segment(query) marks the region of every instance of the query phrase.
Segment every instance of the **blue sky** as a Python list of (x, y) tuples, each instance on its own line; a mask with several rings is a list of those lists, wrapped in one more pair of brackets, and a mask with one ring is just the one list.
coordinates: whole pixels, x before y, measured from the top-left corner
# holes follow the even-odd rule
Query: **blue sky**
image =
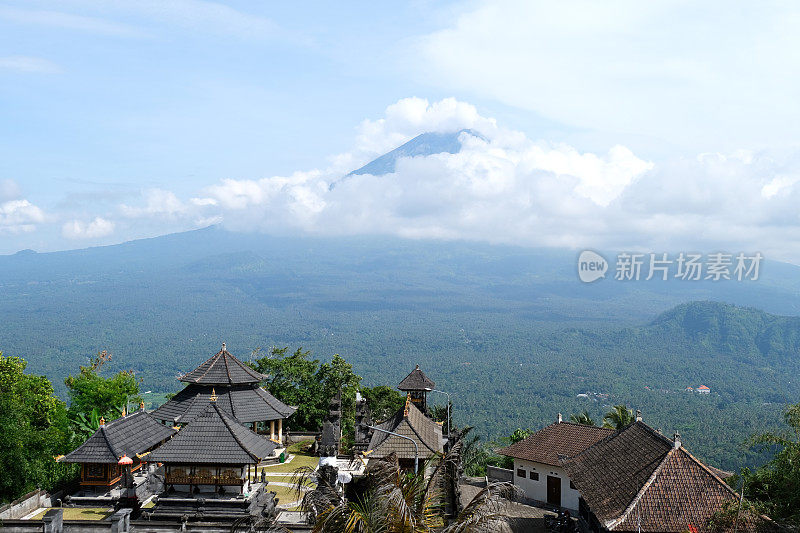
[[(763, 251), (777, 258), (800, 262), (797, 205), (800, 194), (798, 50), (800, 15), (792, 3), (767, 2), (730, 9), (729, 3), (647, 2), (431, 2), (265, 3), (261, 2), (30, 0), (0, 3), (0, 254), (28, 248), (44, 251), (107, 244), (218, 223), (233, 229), (328, 234), (388, 233), (411, 237), (487, 240), (527, 245)], [(449, 131), (471, 126), (483, 134), (485, 143), (467, 139), (463, 153), (405, 162), (392, 177), (363, 177), (333, 193), (328, 183), (422, 131)]]

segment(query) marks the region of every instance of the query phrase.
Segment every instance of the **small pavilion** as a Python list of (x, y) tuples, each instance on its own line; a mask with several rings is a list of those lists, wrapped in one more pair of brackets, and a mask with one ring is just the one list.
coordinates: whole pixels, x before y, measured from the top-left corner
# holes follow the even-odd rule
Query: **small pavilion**
[[(116, 419), (108, 423), (101, 419), (99, 429), (74, 451), (57, 459), (66, 463), (81, 463), (80, 485), (84, 488), (94, 487), (100, 490), (108, 490), (118, 485), (122, 479), (126, 463), (131, 466), (131, 473), (141, 469), (143, 460), (147, 460), (148, 452), (169, 439), (176, 433), (175, 429), (163, 425), (146, 412), (142, 403), (138, 411)], [(131, 461), (129, 464), (123, 457)]]
[(204, 413), (213, 395), (217, 398), (217, 405), (238, 421), (259, 434), (268, 434), (272, 440), (283, 443), (283, 421), (294, 413), (297, 409), (281, 402), (259, 385), (268, 377), (257, 372), (231, 354), (222, 343), (222, 349), (194, 370), (181, 377), (180, 381), (187, 383), (186, 387), (172, 398), (153, 412), (153, 416), (164, 424), (171, 426), (182, 426), (190, 423), (197, 417)]
[(400, 383), (397, 388), (401, 391), (410, 395), (411, 400), (423, 413), (427, 414), (427, 392), (431, 391), (435, 389), (435, 383), (423, 373), (418, 364), (416, 368), (409, 373)]
[(257, 434), (243, 425), (226, 411), (219, 399), (212, 396), (202, 412), (181, 428), (173, 438), (150, 454), (150, 460), (163, 463), (165, 468), (165, 485), (168, 493), (176, 492), (191, 495), (202, 493), (211, 494), (228, 494), (232, 492), (243, 494), (251, 491), (251, 484), (256, 478), (256, 465), (275, 452), (277, 444), (264, 436)]

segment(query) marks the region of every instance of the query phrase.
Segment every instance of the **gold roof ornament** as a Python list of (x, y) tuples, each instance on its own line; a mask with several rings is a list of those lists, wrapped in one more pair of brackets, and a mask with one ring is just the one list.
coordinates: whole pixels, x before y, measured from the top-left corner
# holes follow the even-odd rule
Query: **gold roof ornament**
[(124, 417), (127, 415), (127, 406), (123, 406), (122, 409), (121, 416)]
[(99, 421), (99, 425), (102, 426), (106, 425), (105, 424), (105, 418), (103, 417), (101, 417)]
[(215, 392), (215, 388), (212, 388), (212, 394), (210, 398), (210, 401), (215, 402), (217, 401), (217, 396)]
[(145, 408), (145, 404), (143, 400), (140, 400), (140, 410), (144, 410)]

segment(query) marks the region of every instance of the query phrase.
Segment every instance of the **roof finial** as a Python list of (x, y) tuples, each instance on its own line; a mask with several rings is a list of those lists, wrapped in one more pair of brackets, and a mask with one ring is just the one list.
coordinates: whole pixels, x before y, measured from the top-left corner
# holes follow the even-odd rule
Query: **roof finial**
[(415, 370), (419, 370), (420, 368), (418, 364), (417, 364), (415, 368)]
[(557, 423), (562, 423), (563, 421), (562, 414), (560, 413), (558, 413), (557, 418)]
[(122, 407), (122, 411), (121, 413), (122, 417), (125, 417), (127, 414), (127, 405), (125, 405)]
[(676, 431), (674, 435), (674, 448), (676, 449), (681, 447), (680, 434)]
[(140, 410), (144, 410), (145, 408), (145, 404), (143, 400), (144, 399), (140, 400)]
[(105, 424), (105, 418), (103, 417), (101, 417), (99, 421), (99, 425), (102, 426), (106, 425)]
[(223, 352), (226, 351), (226, 344), (224, 341), (222, 344), (222, 350)]
[(637, 422), (641, 422), (642, 420), (641, 410), (638, 410), (637, 408), (635, 421)]
[(215, 392), (215, 388), (212, 388), (212, 394), (210, 398), (210, 401), (215, 402), (217, 401), (217, 396)]

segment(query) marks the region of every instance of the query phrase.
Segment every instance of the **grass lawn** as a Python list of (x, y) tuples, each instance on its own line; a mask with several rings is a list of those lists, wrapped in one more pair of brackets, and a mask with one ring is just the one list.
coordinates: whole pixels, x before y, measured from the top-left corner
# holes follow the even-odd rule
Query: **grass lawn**
[(307, 454), (308, 451), (312, 445), (314, 441), (312, 440), (305, 440), (288, 446), (287, 451), (290, 453), (295, 454), (299, 453), (303, 454)]
[(319, 457), (296, 453), (290, 462), (260, 467), (258, 471), (264, 470), (268, 473), (292, 473), (296, 470), (304, 466), (314, 468), (318, 465)]
[[(105, 508), (63, 508), (63, 520), (101, 520), (113, 514), (113, 509)], [(41, 520), (44, 515), (49, 509), (44, 509), (36, 515), (30, 519), (32, 520)]]
[(294, 489), (289, 487), (277, 486), (273, 484), (267, 485), (267, 490), (276, 493), (276, 496), (279, 500), (278, 507), (284, 507), (291, 502), (302, 499), (302, 493), (299, 497)]

